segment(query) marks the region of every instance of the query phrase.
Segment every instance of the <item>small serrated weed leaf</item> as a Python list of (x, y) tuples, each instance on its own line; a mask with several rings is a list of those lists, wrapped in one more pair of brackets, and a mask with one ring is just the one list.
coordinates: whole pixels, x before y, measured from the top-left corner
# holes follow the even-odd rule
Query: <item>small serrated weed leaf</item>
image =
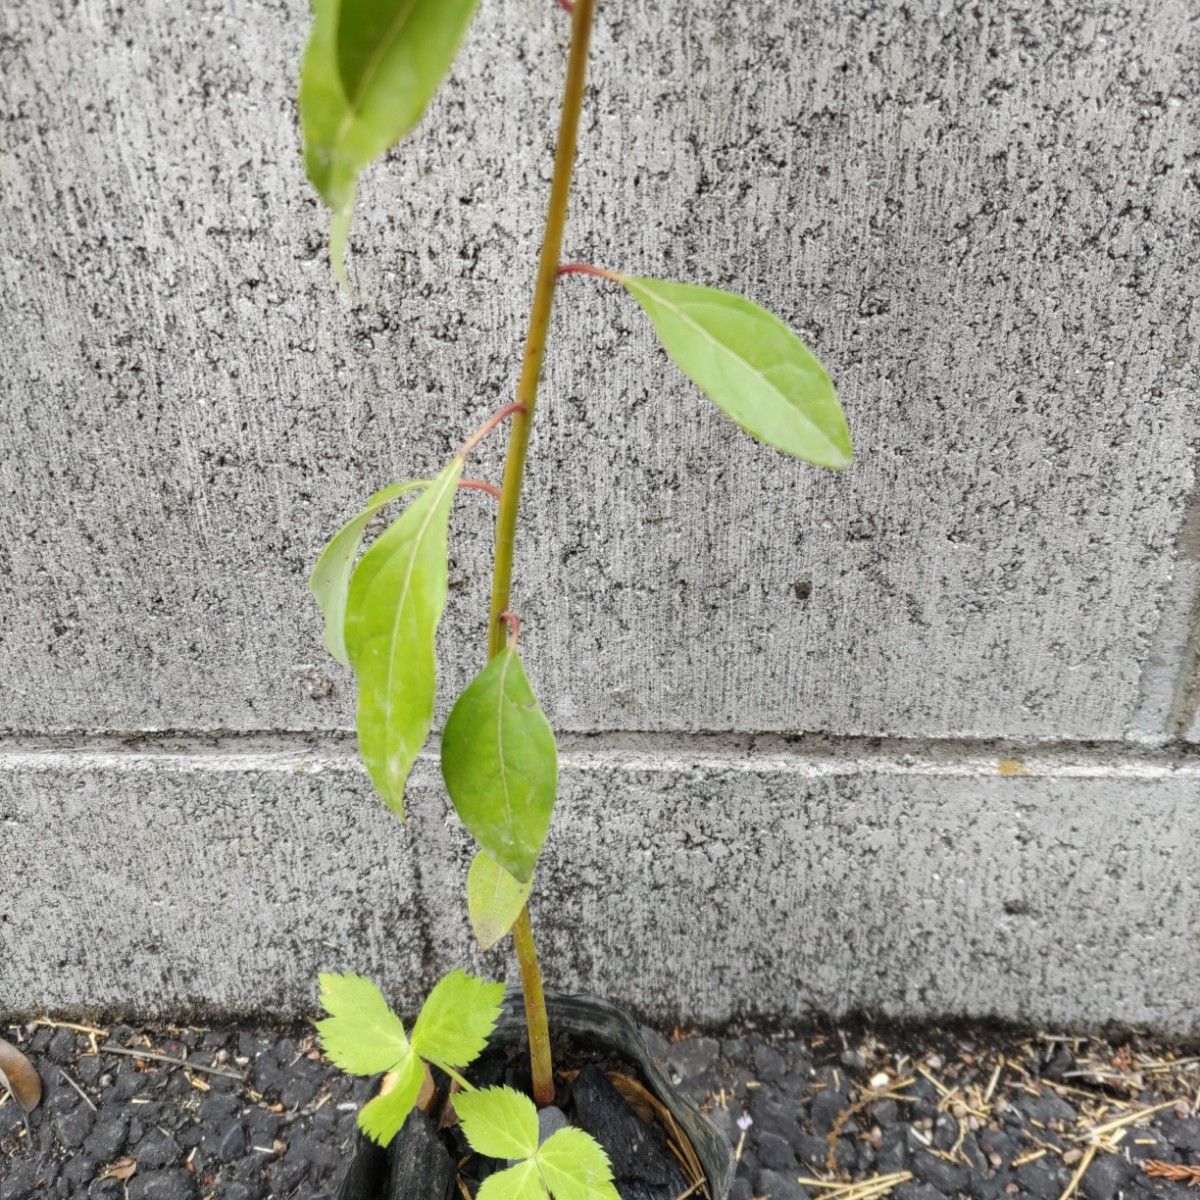
[(454, 1094), (454, 1107), (468, 1142), (477, 1153), (493, 1158), (505, 1160), (530, 1158), (538, 1149), (538, 1121), (536, 1108), (530, 1098), (509, 1086), (494, 1086), (473, 1091)]
[(431, 991), (414, 1025), (411, 1039), (414, 1051), (428, 1061), (445, 1068), (461, 1068), (470, 1064), (482, 1053), (499, 1017), (506, 986), (501, 982), (489, 982), (456, 969), (442, 978)]
[(317, 1022), (316, 1027), (325, 1053), (337, 1066), (351, 1074), (367, 1076), (394, 1069), (413, 1054), (401, 1020), (393, 1012), (379, 989), (369, 980), (354, 974), (322, 973), (319, 978), (321, 1004), (330, 1016)]

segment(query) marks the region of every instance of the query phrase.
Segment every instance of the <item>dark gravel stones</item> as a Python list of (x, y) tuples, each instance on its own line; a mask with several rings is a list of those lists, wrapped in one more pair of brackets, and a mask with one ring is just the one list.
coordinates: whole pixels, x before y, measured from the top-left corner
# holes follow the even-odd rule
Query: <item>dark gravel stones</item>
[(679, 1080), (686, 1081), (694, 1079), (714, 1065), (720, 1050), (720, 1045), (716, 1040), (704, 1037), (692, 1038), (668, 1044), (667, 1055), (669, 1065)]
[[(1128, 1045), (1118, 1052), (1099, 1043), (1005, 1041), (990, 1052), (967, 1046), (927, 1049), (913, 1032), (891, 1046), (868, 1030), (844, 1040), (834, 1032), (783, 1041), (752, 1032), (737, 1036), (672, 1040), (650, 1030), (651, 1050), (704, 1106), (740, 1157), (730, 1200), (807, 1200), (819, 1191), (799, 1179), (860, 1179), (902, 1171), (913, 1176), (891, 1189), (890, 1200), (1058, 1200), (1080, 1160), (1080, 1132), (1093, 1123), (1169, 1100), (1180, 1101), (1127, 1131), (1114, 1153), (1097, 1153), (1078, 1185), (1079, 1200), (1144, 1200), (1194, 1196), (1185, 1183), (1148, 1178), (1141, 1161), (1200, 1164), (1199, 1063), (1169, 1088), (1168, 1051), (1135, 1089), (1108, 1093), (1077, 1073), (1092, 1070), (1100, 1082), (1138, 1056)], [(115, 1046), (152, 1047), (193, 1064), (185, 1068), (124, 1055), (94, 1054), (90, 1038), (63, 1027), (5, 1031), (38, 1065), (45, 1089), (43, 1105), (30, 1116), (30, 1139), (13, 1103), (0, 1106), (0, 1200), (333, 1200), (352, 1159), (355, 1108), (370, 1095), (374, 1081), (348, 1079), (319, 1059), (307, 1027), (150, 1031), (118, 1026), (106, 1035)], [(675, 1161), (598, 1070), (588, 1067), (574, 1081), (574, 1102), (581, 1118), (599, 1122), (626, 1200), (674, 1200), (686, 1185)], [(380, 1151), (349, 1199), (370, 1195), (370, 1173), (387, 1163)], [(244, 1081), (196, 1070), (197, 1065), (245, 1074)], [(1007, 1063), (992, 1092), (983, 1098), (997, 1061)], [(64, 1069), (98, 1109), (94, 1111), (62, 1075)], [(458, 1200), (451, 1172), (445, 1197)]]
[(137, 1142), (133, 1154), (137, 1161), (139, 1169), (149, 1171), (167, 1167), (179, 1162), (183, 1154), (178, 1143), (168, 1134), (158, 1129), (153, 1129)]
[(1128, 1188), (1138, 1174), (1137, 1165), (1119, 1154), (1105, 1154), (1097, 1157), (1089, 1167), (1080, 1184), (1080, 1191), (1087, 1200), (1113, 1200)]
[(757, 1197), (765, 1197), (765, 1200), (809, 1200), (810, 1192), (797, 1183), (794, 1176), (767, 1169), (761, 1169), (756, 1174), (753, 1195)]

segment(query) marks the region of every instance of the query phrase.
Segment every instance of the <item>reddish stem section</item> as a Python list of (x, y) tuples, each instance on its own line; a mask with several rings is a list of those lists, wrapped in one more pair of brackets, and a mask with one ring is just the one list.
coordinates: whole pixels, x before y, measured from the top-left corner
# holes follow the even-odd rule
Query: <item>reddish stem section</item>
[(574, 6), (571, 0), (556, 0), (560, 8), (569, 14), (573, 14), (574, 10)]
[(518, 412), (525, 413), (525, 407), (520, 403), (510, 403), (502, 408), (491, 417), (462, 444), (457, 456), (465, 459), (478, 445), (482, 440), (507, 418)]
[(521, 623), (520, 618), (513, 612), (506, 610), (500, 614), (499, 620), (507, 625), (511, 642), (510, 644), (515, 648), (520, 633)]
[(470, 479), (461, 479), (458, 484), (459, 488), (484, 492), (499, 500), (501, 495), (499, 488), (492, 484), (485, 481)]
[(573, 274), (581, 274), (593, 276), (616, 282), (620, 282), (620, 276), (616, 273), (607, 269), (582, 263), (569, 263), (558, 266), (556, 273), (558, 277)]

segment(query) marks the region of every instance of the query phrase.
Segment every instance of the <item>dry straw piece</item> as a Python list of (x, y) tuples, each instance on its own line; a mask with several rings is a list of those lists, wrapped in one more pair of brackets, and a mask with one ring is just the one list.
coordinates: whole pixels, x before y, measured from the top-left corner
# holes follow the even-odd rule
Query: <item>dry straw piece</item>
[(800, 1185), (823, 1190), (816, 1196), (816, 1200), (871, 1200), (888, 1195), (895, 1187), (912, 1179), (912, 1173), (904, 1171), (876, 1177), (852, 1183), (839, 1183), (812, 1178), (801, 1177), (798, 1181)]

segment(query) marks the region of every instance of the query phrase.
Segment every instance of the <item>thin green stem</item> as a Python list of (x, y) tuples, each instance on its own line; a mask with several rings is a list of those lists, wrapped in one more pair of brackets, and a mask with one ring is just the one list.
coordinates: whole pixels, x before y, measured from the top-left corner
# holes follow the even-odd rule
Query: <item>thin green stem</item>
[(442, 1070), (465, 1091), (471, 1092), (476, 1090), (475, 1086), (456, 1071), (450, 1067), (439, 1064)]
[(555, 1098), (552, 1059), (547, 1015), (540, 967), (527, 908), (523, 908), (512, 930), (514, 948), (522, 977), (525, 1010), (528, 1031), (534, 1099), (538, 1105), (543, 1107), (554, 1104)]
[(537, 399), (537, 391), (551, 313), (569, 197), (579, 120), (583, 99), (588, 48), (595, 0), (580, 0), (574, 5), (571, 42), (551, 191), (516, 400), (523, 410), (514, 412), (501, 489), (502, 497), (497, 520), (496, 544), (489, 627), (489, 658), (503, 649), (506, 634), (498, 616), (509, 607), (516, 525), (531, 427)]
[[(569, 200), (579, 123), (584, 96), (588, 50), (596, 0), (575, 0), (572, 12), (572, 30), (551, 189), (521, 371), (505, 463), (497, 521), (494, 569), (488, 628), (488, 657), (493, 657), (505, 647), (507, 627), (501, 616), (509, 610), (516, 526), (528, 447), (556, 282)], [(523, 909), (513, 929), (513, 943), (521, 976), (529, 1038), (534, 1101), (543, 1106), (554, 1103), (553, 1069), (542, 977), (527, 907)]]

